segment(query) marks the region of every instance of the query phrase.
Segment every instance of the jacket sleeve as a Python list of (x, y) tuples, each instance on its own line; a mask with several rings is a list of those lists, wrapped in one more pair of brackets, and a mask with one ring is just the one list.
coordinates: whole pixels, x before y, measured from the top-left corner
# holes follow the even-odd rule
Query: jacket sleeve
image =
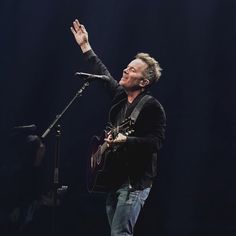
[(95, 74), (104, 75), (108, 76), (108, 79), (101, 79), (104, 85), (108, 90), (111, 96), (114, 97), (117, 91), (121, 89), (118, 83), (111, 75), (106, 67), (99, 58), (94, 52), (95, 51), (91, 50), (85, 53), (84, 54), (85, 60), (87, 61), (88, 65), (90, 68), (91, 72)]
[(138, 118), (135, 127), (134, 126), (135, 131), (134, 136), (128, 136), (127, 138), (126, 145), (133, 148), (146, 148), (149, 150), (158, 151), (162, 146), (163, 141), (165, 137), (166, 118), (164, 110), (160, 103), (159, 103), (154, 100), (155, 102), (149, 103), (145, 105)]

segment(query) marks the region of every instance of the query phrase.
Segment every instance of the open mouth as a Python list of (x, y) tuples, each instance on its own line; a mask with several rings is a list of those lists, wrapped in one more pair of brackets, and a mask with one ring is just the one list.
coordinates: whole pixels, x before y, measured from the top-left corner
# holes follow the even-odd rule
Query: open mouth
[(121, 79), (122, 80), (127, 80), (128, 78), (123, 75)]
[(124, 82), (123, 83), (128, 79), (123, 77), (120, 79), (120, 82)]

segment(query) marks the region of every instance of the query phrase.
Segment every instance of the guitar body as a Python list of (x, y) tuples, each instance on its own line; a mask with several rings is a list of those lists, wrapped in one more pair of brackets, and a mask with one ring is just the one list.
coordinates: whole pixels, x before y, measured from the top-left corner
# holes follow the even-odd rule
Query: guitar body
[(88, 166), (87, 171), (88, 169), (87, 178), (87, 188), (89, 192), (107, 192), (110, 188), (110, 183), (107, 181), (111, 178), (109, 178), (109, 162), (108, 158), (109, 154), (108, 152), (101, 153), (101, 148), (104, 143), (104, 139), (105, 135), (101, 137), (93, 136), (93, 137), (91, 141), (91, 153), (88, 160)]
[[(112, 148), (108, 148), (107, 142), (104, 142), (105, 134), (99, 138), (94, 135), (91, 141), (90, 155), (88, 161), (87, 184), (87, 188), (89, 192), (107, 192), (111, 189), (113, 185), (119, 182), (119, 178), (117, 178), (117, 174), (116, 170), (122, 172), (121, 168), (119, 168), (119, 160), (115, 159), (116, 151), (119, 151), (120, 146), (113, 146)], [(119, 126), (114, 128), (108, 131), (113, 134), (114, 138), (119, 134), (117, 133), (122, 133), (128, 135), (135, 130), (130, 129), (133, 127), (133, 122), (131, 119), (127, 119), (119, 125)]]

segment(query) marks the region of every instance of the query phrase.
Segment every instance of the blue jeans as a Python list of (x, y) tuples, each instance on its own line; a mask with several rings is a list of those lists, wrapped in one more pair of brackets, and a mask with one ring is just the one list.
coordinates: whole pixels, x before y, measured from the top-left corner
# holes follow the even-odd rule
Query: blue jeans
[(111, 228), (111, 236), (133, 236), (134, 227), (139, 215), (140, 211), (144, 204), (150, 192), (150, 187), (143, 190), (135, 190), (131, 188), (130, 189), (128, 185), (124, 185), (115, 192), (110, 192), (107, 197), (106, 204), (106, 210), (108, 218), (109, 223)]

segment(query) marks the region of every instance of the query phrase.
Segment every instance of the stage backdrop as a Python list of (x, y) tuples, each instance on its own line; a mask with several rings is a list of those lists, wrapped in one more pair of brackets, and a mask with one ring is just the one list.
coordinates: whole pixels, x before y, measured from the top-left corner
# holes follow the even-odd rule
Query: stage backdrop
[[(55, 118), (64, 108), (83, 84), (82, 80), (74, 76), (75, 72), (89, 72), (80, 50), (70, 31), (73, 20), (77, 17), (88, 31), (90, 42), (93, 48), (117, 80), (121, 79), (122, 71), (138, 52), (147, 52), (158, 59), (163, 69), (163, 76), (151, 93), (164, 105), (167, 117), (166, 139), (161, 153), (160, 164), (160, 176), (155, 182), (150, 196), (136, 226), (136, 236), (217, 235), (236, 235), (236, 223), (235, 154), (235, 110), (233, 101), (235, 88), (235, 50), (236, 4), (235, 0), (177, 0), (94, 1), (68, 0), (50, 0), (30, 1), (2, 0), (0, 4), (0, 70), (1, 84), (0, 88), (1, 168), (3, 178), (12, 168), (7, 162), (14, 146), (11, 142), (9, 136), (14, 126), (36, 124), (38, 129), (32, 132), (41, 136)], [(54, 224), (51, 215), (51, 208), (43, 207), (39, 208), (28, 230), (29, 235), (51, 235), (52, 225), (55, 229), (55, 235), (110, 235), (105, 213), (105, 195), (88, 195), (85, 187), (87, 156), (90, 139), (93, 134), (100, 134), (106, 124), (110, 102), (109, 96), (99, 82), (94, 82), (87, 88), (82, 97), (75, 102), (61, 119), (60, 183), (69, 187), (60, 205), (56, 210)], [(46, 154), (43, 162), (44, 190), (50, 189), (53, 167), (55, 132), (53, 131), (45, 138)], [(11, 198), (3, 204), (11, 206)]]

